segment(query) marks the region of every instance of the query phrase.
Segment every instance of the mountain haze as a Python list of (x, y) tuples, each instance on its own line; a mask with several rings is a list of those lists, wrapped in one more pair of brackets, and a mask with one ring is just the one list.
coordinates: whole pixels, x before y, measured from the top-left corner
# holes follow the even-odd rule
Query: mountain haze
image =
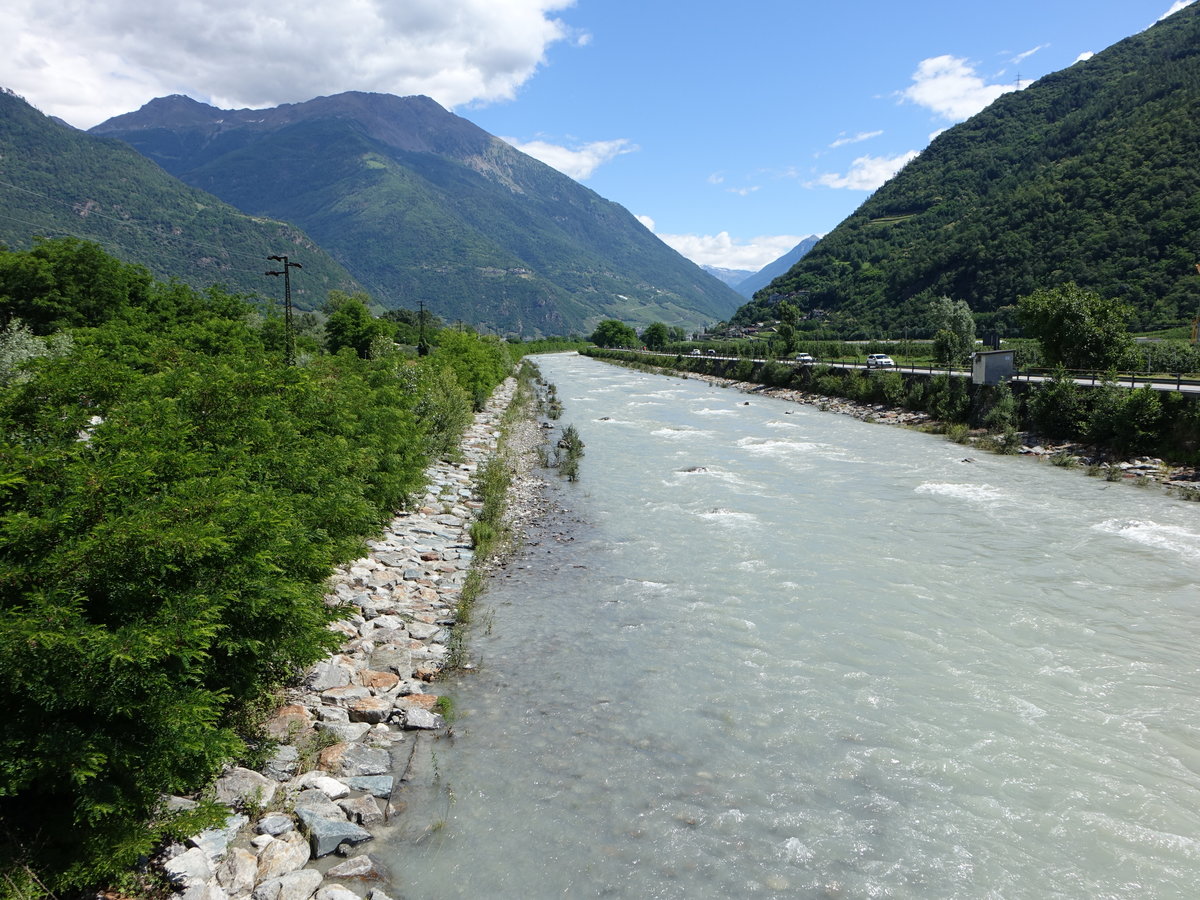
[(728, 286), (733, 287), (736, 291), (736, 286), (747, 278), (754, 274), (754, 270), (732, 269), (709, 265), (701, 265), (702, 269)]
[(1200, 173), (1200, 4), (1192, 5), (1090, 58), (1000, 98), (974, 117), (944, 132), (788, 272), (760, 291), (735, 317), (741, 322), (762, 318), (779, 296), (791, 296), (804, 310), (820, 309), (846, 333), (923, 328), (928, 298), (943, 295), (967, 301), (982, 322), (1012, 331), (1013, 305), (1021, 295), (1069, 281), (1130, 303), (1137, 310), (1135, 325), (1146, 328), (1177, 324), (1194, 316), (1200, 301)]
[(34, 237), (74, 236), (94, 241), (125, 261), (142, 264), (162, 279), (173, 277), (200, 289), (217, 283), (232, 291), (277, 300), (283, 295), (279, 280), (263, 274), (274, 265), (265, 258), (270, 255), (286, 255), (303, 266), (303, 277), (293, 278), (293, 300), (299, 308), (319, 307), (330, 289), (360, 290), (353, 278), (297, 227), (268, 218), (250, 216), (206, 193), (185, 185), (123, 143), (90, 135), (44, 115), (14, 94), (0, 90), (0, 241), (14, 249), (29, 249)]
[(685, 327), (730, 316), (740, 297), (664, 244), (624, 209), (425, 98), (351, 92), (265, 110), (219, 110), (180, 96), (155, 99), (136, 112), (116, 117), (91, 130), (97, 134), (121, 139), (189, 184), (209, 191), (248, 213), (275, 217), (299, 224), (338, 259), (385, 307), (414, 306), (421, 300), (446, 321), (460, 319), (501, 332), (531, 335), (585, 331), (604, 317), (642, 325), (657, 320)]
[(816, 235), (810, 235), (801, 241), (784, 255), (732, 285), (737, 292), (748, 298), (752, 298), (755, 293), (776, 278), (784, 274), (816, 245), (820, 238)]

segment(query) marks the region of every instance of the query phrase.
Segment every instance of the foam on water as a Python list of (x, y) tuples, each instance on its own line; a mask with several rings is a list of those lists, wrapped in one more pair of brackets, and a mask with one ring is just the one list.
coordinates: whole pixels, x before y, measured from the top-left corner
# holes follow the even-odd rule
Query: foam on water
[(441, 684), (461, 711), (453, 740), (437, 742), (438, 769), (456, 799), (434, 810), (443, 825), (420, 842), (372, 848), (402, 872), (405, 895), (444, 898), (586, 896), (714, 898), (753, 896), (933, 898), (966, 897), (1189, 897), (1200, 882), (1200, 669), (1194, 663), (1200, 628), (1194, 602), (1200, 539), (1194, 507), (1021, 459), (988, 456), (963, 469), (943, 439), (810, 411), (801, 433), (778, 426), (787, 406), (768, 397), (725, 408), (704, 383), (659, 381), (574, 357), (552, 357), (542, 370), (563, 396), (582, 393), (591, 378), (644, 398), (660, 384), (679, 398), (633, 411), (616, 396), (566, 406), (565, 422), (599, 415), (643, 419), (641, 428), (588, 427), (581, 481), (554, 483), (554, 502), (569, 510), (573, 541), (537, 543), (485, 591), (469, 644), (484, 662), (475, 674)]
[(1164, 551), (1193, 560), (1200, 560), (1200, 533), (1178, 526), (1143, 520), (1114, 518), (1103, 521), (1091, 527), (1096, 531), (1117, 536), (1136, 544), (1158, 550)]
[(945, 482), (925, 482), (915, 488), (915, 493), (935, 495), (964, 500), (974, 503), (992, 503), (1006, 498), (1000, 489), (988, 484), (957, 483)]

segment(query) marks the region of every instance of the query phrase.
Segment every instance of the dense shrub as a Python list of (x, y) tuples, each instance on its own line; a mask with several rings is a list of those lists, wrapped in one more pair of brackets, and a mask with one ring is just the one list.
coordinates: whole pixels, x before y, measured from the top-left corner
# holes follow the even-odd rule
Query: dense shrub
[[(156, 815), (160, 795), (197, 789), (246, 747), (248, 715), (272, 690), (331, 649), (330, 611), (321, 598), (331, 568), (360, 554), (363, 541), (420, 489), (430, 455), (452, 453), (475, 398), (486, 394), (511, 368), (506, 345), (468, 333), (443, 332), (436, 354), (420, 361), (391, 353), (367, 360), (351, 349), (288, 367), (237, 297), (132, 279), (136, 293), (105, 296), (103, 309), (46, 354), (21, 353), (19, 375), (0, 388), (0, 779), (0, 883), (33, 872), (52, 891), (76, 889), (121, 874), (173, 826)], [(26, 306), (45, 309), (44, 328), (76, 318), (67, 300), (39, 307), (35, 296)], [(102, 259), (80, 271), (109, 271)]]

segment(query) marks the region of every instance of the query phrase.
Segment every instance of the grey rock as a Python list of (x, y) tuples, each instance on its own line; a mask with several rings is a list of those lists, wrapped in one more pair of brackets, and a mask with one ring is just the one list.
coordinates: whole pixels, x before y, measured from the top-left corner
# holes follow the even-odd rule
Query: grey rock
[(342, 800), (337, 802), (349, 821), (367, 828), (384, 822), (384, 815), (377, 802), (373, 796), (367, 795)]
[(411, 651), (397, 647), (383, 646), (377, 648), (371, 655), (369, 663), (370, 668), (379, 671), (390, 671), (398, 675), (402, 678), (408, 677), (413, 671)]
[(166, 862), (163, 867), (164, 873), (172, 885), (185, 890), (207, 882), (213, 878), (213, 872), (208, 854), (199, 847), (194, 847), (176, 856)]
[[(315, 727), (320, 731), (327, 731), (334, 735), (339, 742), (357, 742), (371, 730), (371, 724), (367, 722), (325, 723), (320, 721)], [(347, 713), (349, 719), (349, 711), (342, 710)]]
[(438, 626), (421, 622), (409, 622), (407, 626), (408, 633), (416, 640), (425, 640), (431, 638), (441, 630)]
[(308, 686), (313, 690), (319, 693), (332, 688), (351, 684), (353, 668), (338, 657), (330, 659), (319, 662), (313, 666), (307, 682)]
[(442, 716), (420, 708), (409, 708), (402, 711), (403, 715), (403, 724), (406, 729), (415, 730), (431, 730), (440, 728), (445, 724)]
[(385, 696), (372, 696), (355, 700), (349, 705), (348, 712), (352, 721), (372, 725), (384, 722), (390, 713), (393, 705), (392, 700)]
[(249, 822), (247, 816), (238, 814), (229, 816), (223, 826), (219, 828), (208, 829), (189, 839), (188, 843), (204, 852), (213, 863), (222, 857), (240, 829)]
[(375, 775), (371, 776), (357, 776), (347, 778), (346, 784), (353, 790), (366, 792), (377, 798), (386, 798), (390, 796), (395, 782), (394, 776), (389, 775)]
[(297, 770), (299, 765), (299, 751), (294, 745), (284, 744), (279, 747), (264, 766), (264, 774), (279, 782), (284, 782), (291, 778)]
[(239, 900), (250, 895), (257, 883), (258, 859), (254, 854), (241, 847), (230, 850), (216, 872), (216, 880), (231, 900)]
[(322, 874), (314, 869), (301, 869), (260, 883), (252, 893), (253, 900), (308, 900), (320, 886), (323, 880)]
[(261, 807), (270, 803), (278, 786), (277, 782), (255, 771), (240, 767), (235, 767), (217, 779), (214, 785), (217, 800), (227, 805), (238, 807), (243, 806), (247, 803), (252, 803)]
[(386, 876), (380, 863), (375, 858), (368, 854), (364, 854), (349, 859), (328, 870), (326, 874), (327, 878), (355, 879), (365, 881), (376, 881), (383, 880)]
[(362, 900), (354, 892), (343, 886), (339, 885), (326, 885), (319, 889), (316, 894), (316, 900)]
[(279, 813), (273, 813), (261, 819), (255, 826), (256, 833), (277, 836), (293, 831), (294, 823), (290, 816)]
[(266, 844), (259, 853), (257, 880), (263, 882), (300, 870), (310, 859), (310, 847), (305, 837), (293, 830)]
[(298, 780), (297, 784), (302, 790), (297, 796), (294, 804), (295, 808), (327, 809), (334, 806), (333, 801), (349, 795), (349, 788), (342, 782), (323, 773), (314, 771), (307, 773)]
[(343, 685), (345, 686), (333, 687), (320, 693), (323, 701), (337, 705), (346, 706), (355, 701), (368, 698), (371, 694), (369, 689), (359, 685)]
[(347, 712), (344, 708), (335, 706), (323, 706), (318, 708), (317, 715), (319, 721), (329, 723), (339, 723), (344, 724), (349, 722), (349, 717)]
[(320, 858), (334, 852), (342, 843), (355, 844), (371, 839), (372, 835), (363, 828), (348, 821), (339, 808), (338, 812), (341, 820), (323, 817), (310, 810), (298, 809), (297, 814), (300, 818), (308, 834), (313, 857)]
[(164, 810), (169, 813), (177, 813), (196, 809), (199, 805), (196, 801), (182, 797), (171, 795), (163, 795), (161, 798)]
[(339, 775), (349, 778), (364, 776), (376, 776), (385, 775), (391, 768), (391, 760), (389, 752), (383, 749), (370, 747), (360, 744), (353, 744), (341, 755)]

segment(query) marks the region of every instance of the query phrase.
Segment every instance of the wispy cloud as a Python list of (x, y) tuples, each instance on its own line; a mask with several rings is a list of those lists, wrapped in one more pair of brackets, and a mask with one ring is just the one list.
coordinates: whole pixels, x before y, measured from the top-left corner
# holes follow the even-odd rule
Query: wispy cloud
[(911, 102), (929, 109), (939, 116), (950, 121), (961, 121), (980, 111), (1004, 93), (1017, 89), (1017, 84), (988, 84), (967, 60), (949, 55), (943, 55), (922, 60), (913, 76), (913, 83), (899, 94), (902, 101)]
[(726, 188), (726, 192), (745, 197), (760, 190), (762, 186), (758, 185), (753, 185), (736, 188)]
[(597, 168), (621, 155), (637, 151), (639, 147), (626, 139), (590, 142), (571, 147), (542, 140), (523, 142), (513, 138), (502, 138), (510, 145), (579, 181), (585, 180), (593, 174)]
[(866, 132), (860, 132), (853, 136), (845, 136), (845, 132), (829, 145), (830, 150), (847, 145), (862, 142), (879, 136), (885, 133), (881, 130)]
[(654, 219), (640, 214), (638, 219), (661, 240), (685, 257), (698, 264), (730, 269), (757, 271), (789, 251), (803, 240), (805, 236), (787, 235), (772, 235), (743, 239), (732, 237), (726, 230), (714, 235), (657, 233)]
[(828, 173), (820, 175), (815, 181), (808, 183), (809, 188), (818, 185), (832, 188), (871, 191), (881, 186), (909, 162), (918, 155), (918, 151), (914, 150), (892, 157), (863, 156), (854, 160), (849, 171), (844, 174)]
[(1176, 0), (1168, 10), (1161, 15), (1157, 21), (1161, 21), (1168, 17), (1192, 4), (1196, 0)]
[(1031, 49), (1018, 54), (1011, 58), (1010, 61), (1013, 64), (1018, 64), (1041, 50), (1046, 49), (1051, 45), (1047, 43), (1039, 45)]

